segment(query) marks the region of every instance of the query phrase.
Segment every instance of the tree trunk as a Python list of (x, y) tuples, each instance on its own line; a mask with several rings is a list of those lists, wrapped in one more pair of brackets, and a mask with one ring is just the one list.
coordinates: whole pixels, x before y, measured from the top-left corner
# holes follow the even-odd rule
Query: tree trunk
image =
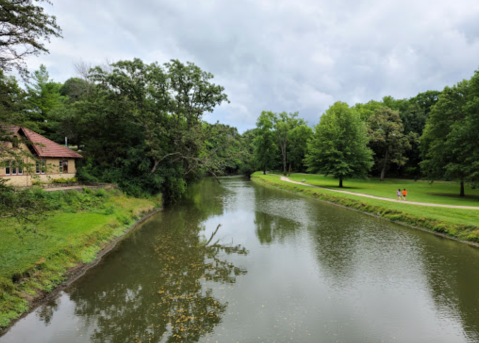
[(339, 179), (339, 187), (342, 188), (343, 188), (343, 179), (341, 176)]
[(264, 167), (263, 174), (266, 175), (266, 167)]
[(283, 172), (284, 176), (287, 176), (287, 165), (286, 156), (287, 155), (283, 154)]
[(385, 175), (387, 164), (389, 151), (387, 149), (384, 161), (383, 167), (381, 171), (380, 181), (384, 181)]
[(287, 176), (291, 176), (291, 162), (289, 165), (289, 174), (288, 172), (289, 175)]
[(464, 182), (465, 181), (461, 180), (460, 185), (460, 196), (463, 196), (461, 197), (465, 196), (464, 186)]
[(209, 171), (211, 175), (213, 175), (216, 180), (220, 185), (221, 183), (221, 181), (220, 180), (215, 173), (211, 170)]

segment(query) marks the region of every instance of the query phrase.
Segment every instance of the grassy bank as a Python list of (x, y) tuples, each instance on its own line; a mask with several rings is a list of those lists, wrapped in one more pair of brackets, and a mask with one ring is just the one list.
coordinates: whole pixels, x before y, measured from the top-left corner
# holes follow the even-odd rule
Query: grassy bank
[(79, 192), (56, 192), (51, 194), (38, 190), (36, 196), (43, 196), (54, 205), (52, 210), (36, 224), (23, 228), (13, 219), (0, 220), (0, 329), (7, 326), (10, 321), (29, 309), (31, 301), (47, 292), (51, 292), (54, 288), (65, 280), (67, 271), (78, 264), (92, 262), (96, 257), (98, 252), (115, 238), (120, 236), (139, 218), (161, 206), (160, 198), (141, 199), (128, 197), (115, 190), (108, 191), (104, 190)]
[(289, 178), (294, 181), (301, 181), (305, 179), (307, 184), (364, 194), (394, 199), (396, 199), (396, 193), (398, 188), (402, 189), (405, 188), (408, 190), (408, 201), (432, 203), (448, 205), (471, 206), (479, 206), (479, 189), (472, 189), (470, 185), (466, 185), (465, 189), (466, 197), (459, 197), (460, 188), (459, 183), (453, 182), (441, 182), (417, 181), (405, 179), (386, 179), (382, 182), (377, 178), (372, 178), (365, 180), (360, 180), (350, 179), (344, 181), (344, 188), (338, 188), (338, 180), (331, 176), (296, 174), (293, 173)]
[[(431, 231), (441, 233), (461, 240), (479, 243), (479, 211), (475, 210), (440, 208), (410, 205), (405, 202), (391, 202), (352, 195), (290, 183), (285, 181), (281, 181), (279, 175), (263, 175), (259, 173), (252, 174), (252, 179), (258, 182), (314, 198), (330, 202), (372, 214), (394, 221), (423, 228)], [(315, 179), (316, 175), (293, 175), (291, 179), (306, 179), (308, 183), (313, 183), (308, 180)], [(355, 190), (348, 189), (350, 192)], [(347, 184), (351, 185), (349, 180)], [(469, 202), (467, 205), (472, 206)]]

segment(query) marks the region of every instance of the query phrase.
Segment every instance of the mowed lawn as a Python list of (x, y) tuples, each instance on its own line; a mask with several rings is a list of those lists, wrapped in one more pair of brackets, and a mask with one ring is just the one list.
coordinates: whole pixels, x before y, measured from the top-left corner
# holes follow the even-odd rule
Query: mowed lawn
[(479, 189), (472, 189), (470, 185), (465, 184), (465, 197), (459, 197), (460, 187), (459, 183), (453, 182), (432, 182), (419, 180), (417, 181), (405, 179), (386, 179), (382, 182), (377, 178), (371, 178), (366, 180), (350, 179), (343, 180), (343, 188), (338, 187), (339, 181), (331, 176), (308, 174), (293, 174), (289, 178), (295, 181), (301, 181), (305, 179), (305, 183), (337, 190), (343, 190), (361, 194), (366, 194), (393, 199), (397, 199), (396, 195), (398, 188), (402, 189), (407, 188), (407, 201), (431, 203), (438, 204), (466, 206), (475, 206), (479, 207)]
[[(304, 195), (309, 196), (315, 193), (322, 193), (331, 196), (352, 199), (367, 204), (378, 206), (384, 209), (389, 209), (398, 210), (419, 217), (424, 217), (440, 221), (448, 225), (470, 225), (475, 226), (479, 225), (479, 210), (436, 207), (430, 206), (422, 206), (410, 204), (406, 201), (395, 201), (393, 202), (354, 195), (335, 192), (333, 190), (339, 189), (336, 179), (317, 175), (292, 174), (290, 178), (295, 181), (299, 181), (306, 179), (307, 183), (330, 188), (332, 190), (314, 188), (304, 185), (300, 185), (280, 180), (280, 174), (274, 174), (262, 175), (262, 172), (253, 173), (253, 178), (260, 178), (272, 182), (276, 184), (294, 188), (294, 192), (299, 192)], [(372, 181), (357, 181), (362, 188), (346, 188), (341, 189), (353, 192), (382, 196), (382, 193), (374, 193), (374, 187), (371, 189), (367, 188), (367, 183)], [(455, 205), (479, 206), (479, 203), (462, 203), (451, 203)], [(348, 180), (343, 184), (347, 186), (354, 180)], [(370, 193), (363, 192), (364, 189), (369, 189)], [(401, 182), (404, 180), (396, 180)], [(443, 203), (441, 201), (435, 203)], [(454, 184), (449, 185), (454, 187)]]

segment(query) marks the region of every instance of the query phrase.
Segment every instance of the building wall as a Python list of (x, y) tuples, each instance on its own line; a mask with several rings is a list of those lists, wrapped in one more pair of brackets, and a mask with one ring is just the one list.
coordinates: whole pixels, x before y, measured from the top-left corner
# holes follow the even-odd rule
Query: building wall
[[(75, 177), (76, 173), (76, 163), (75, 159), (45, 158), (46, 162), (46, 174), (36, 174), (36, 170), (35, 161), (30, 158), (26, 158), (24, 163), (31, 164), (31, 166), (28, 171), (24, 169), (24, 175), (5, 175), (5, 166), (0, 166), (0, 178), (4, 179), (8, 179), (7, 184), (20, 187), (31, 186), (33, 181), (39, 181), (43, 183), (47, 183), (52, 182), (53, 179), (61, 179), (59, 178), (69, 179)], [(60, 168), (59, 164), (60, 160), (68, 160), (68, 173), (60, 172)], [(25, 151), (28, 151), (28, 146), (21, 144), (23, 145), (19, 148)], [(8, 160), (13, 158), (5, 158), (2, 160)]]
[(9, 180), (7, 182), (8, 185), (10, 185), (18, 187), (24, 187), (31, 186), (32, 184), (31, 180), (31, 176), (27, 175), (22, 175), (24, 176), (2, 176), (1, 178)]

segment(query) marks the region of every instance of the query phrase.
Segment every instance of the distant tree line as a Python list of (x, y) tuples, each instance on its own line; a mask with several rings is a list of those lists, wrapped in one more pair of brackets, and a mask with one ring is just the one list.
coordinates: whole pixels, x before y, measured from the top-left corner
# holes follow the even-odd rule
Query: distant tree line
[[(476, 134), (479, 130), (479, 71), (472, 77), (442, 91), (427, 91), (409, 99), (395, 99), (389, 96), (377, 101), (351, 106), (341, 102), (334, 103), (321, 117), (319, 124), (312, 128), (296, 113), (276, 113), (265, 111), (260, 114), (255, 128), (240, 134), (236, 128), (218, 123), (212, 124), (204, 121), (203, 116), (228, 100), (223, 87), (212, 83), (213, 75), (193, 64), (172, 60), (167, 64), (145, 63), (139, 59), (111, 63), (101, 66), (78, 65), (79, 75), (59, 84), (50, 78), (47, 68), (43, 65), (30, 76), (26, 69), (25, 56), (48, 52), (43, 42), (51, 37), (60, 37), (61, 31), (54, 16), (49, 15), (32, 0), (0, 1), (0, 94), (0, 123), (25, 126), (61, 144), (67, 136), (69, 143), (79, 149), (86, 158), (78, 165), (78, 177), (82, 180), (118, 183), (123, 190), (132, 195), (162, 192), (167, 200), (177, 199), (184, 193), (187, 183), (204, 175), (249, 174), (257, 170), (280, 169), (283, 174), (308, 171), (334, 175), (342, 185), (344, 179), (354, 177), (379, 176), (382, 181), (388, 176), (457, 180), (464, 196), (464, 184), (477, 184), (479, 169), (479, 148)], [(17, 69), (27, 82), (25, 88), (20, 87), (17, 80), (7, 73)], [(21, 162), (22, 156), (2, 148), (0, 157), (13, 156)], [(0, 141), (10, 140), (9, 133), (0, 128)], [(0, 182), (1, 189), (7, 189), (4, 181)]]
[[(335, 103), (321, 116), (319, 124), (312, 130), (308, 130), (305, 122), (297, 118), (297, 113), (292, 116), (264, 112), (259, 116), (254, 134), (254, 155), (257, 169), (265, 171), (271, 169), (281, 169), (285, 175), (289, 170), (285, 167), (290, 161), (293, 171), (305, 171), (322, 173), (336, 177), (341, 188), (345, 178), (379, 176), (381, 181), (388, 176), (419, 178), (426, 177), (431, 180), (452, 180), (460, 183), (460, 195), (465, 196), (464, 185), (468, 183), (475, 187), (479, 179), (479, 142), (476, 137), (479, 130), (479, 70), (471, 79), (462, 81), (451, 87), (445, 87), (443, 91), (427, 91), (409, 99), (395, 99), (389, 95), (380, 100), (352, 106), (342, 102)], [(300, 127), (302, 132), (296, 142), (300, 142), (302, 151), (289, 146)]]
[(256, 170), (280, 170), (285, 175), (291, 172), (316, 172), (333, 175), (342, 186), (344, 178), (378, 176), (383, 181), (387, 176), (455, 180), (461, 184), (460, 194), (464, 195), (464, 184), (476, 185), (479, 170), (478, 159), (479, 149), (475, 134), (479, 128), (478, 112), (479, 80), (478, 72), (472, 77), (442, 91), (429, 91), (408, 99), (397, 100), (391, 97), (352, 106), (342, 102), (335, 103), (321, 116), (319, 124), (312, 128), (296, 113), (263, 111), (258, 118), (256, 127), (240, 134), (236, 128), (219, 123), (209, 124), (202, 119), (203, 115), (228, 100), (223, 88), (210, 82), (213, 76), (191, 63), (184, 64), (177, 60), (161, 65), (134, 59), (91, 68), (83, 66), (85, 72), (62, 83), (54, 82), (44, 65), (32, 74), (25, 88), (21, 88), (14, 77), (0, 73), (0, 118), (3, 123), (15, 123), (29, 128), (59, 143), (67, 137), (69, 144), (80, 149), (86, 158), (78, 165), (78, 176), (81, 180), (115, 182), (132, 195), (163, 192), (166, 199), (178, 199), (185, 190), (187, 183), (204, 175), (250, 174)]

